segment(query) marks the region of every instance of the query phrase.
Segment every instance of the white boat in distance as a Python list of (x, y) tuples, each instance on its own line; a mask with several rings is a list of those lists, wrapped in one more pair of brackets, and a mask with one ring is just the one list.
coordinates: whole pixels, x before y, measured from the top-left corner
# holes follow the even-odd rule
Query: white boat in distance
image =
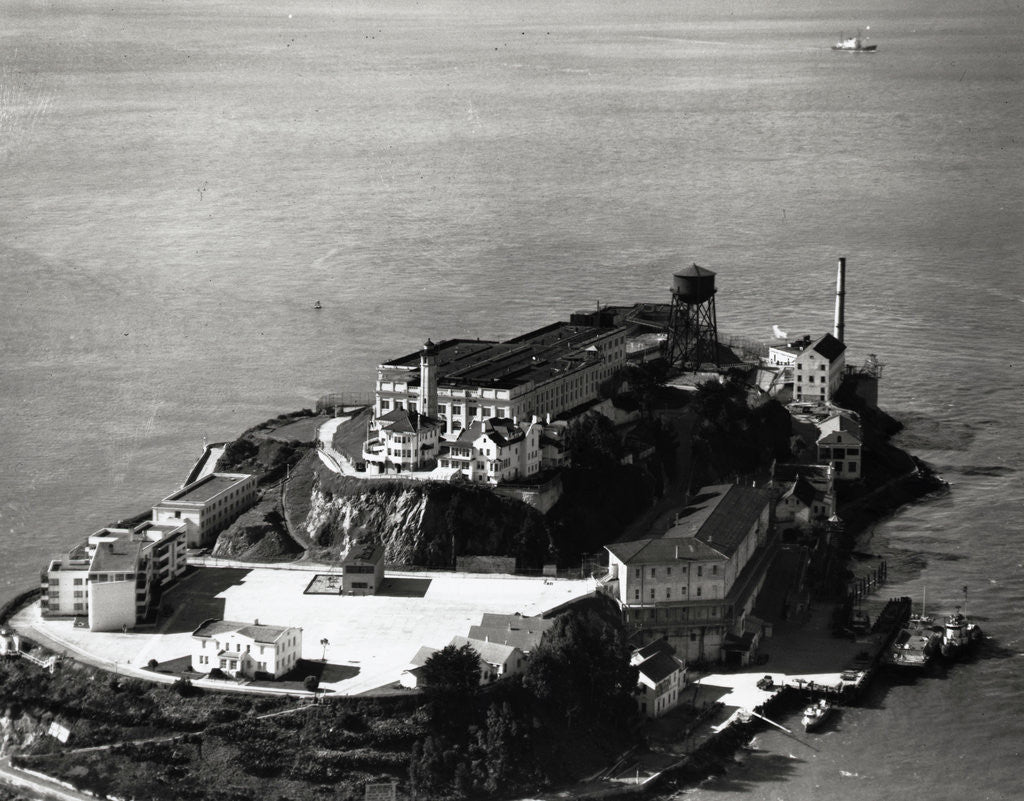
[(859, 53), (868, 53), (877, 51), (877, 45), (866, 45), (859, 33), (852, 38), (840, 38), (830, 49), (837, 51)]

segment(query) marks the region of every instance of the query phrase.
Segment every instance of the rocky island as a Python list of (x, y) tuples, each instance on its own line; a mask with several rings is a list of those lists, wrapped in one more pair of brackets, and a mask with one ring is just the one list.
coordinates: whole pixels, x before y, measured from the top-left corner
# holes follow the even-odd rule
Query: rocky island
[(631, 779), (680, 780), (741, 740), (798, 685), (851, 700), (869, 672), (889, 629), (809, 654), (798, 643), (815, 608), (837, 607), (840, 630), (859, 578), (848, 566), (858, 529), (906, 502), (943, 488), (927, 467), (889, 443), (900, 424), (877, 408), (878, 364), (847, 368), (842, 327), (842, 260), (834, 332), (764, 347), (721, 343), (715, 322), (713, 273), (695, 265), (676, 274), (671, 304), (600, 308), (502, 343), (450, 340), (380, 364), (373, 408), (328, 395), (316, 406), (255, 425), (232, 442), (209, 445), (180, 489), (134, 519), (115, 522), (47, 566), (41, 587), (7, 604), (3, 683), (8, 781), (47, 782), (46, 775), (102, 796), (161, 798), (363, 798), (369, 787), (381, 797), (462, 798), (535, 792), (607, 770), (577, 794), (620, 788), (627, 753)]

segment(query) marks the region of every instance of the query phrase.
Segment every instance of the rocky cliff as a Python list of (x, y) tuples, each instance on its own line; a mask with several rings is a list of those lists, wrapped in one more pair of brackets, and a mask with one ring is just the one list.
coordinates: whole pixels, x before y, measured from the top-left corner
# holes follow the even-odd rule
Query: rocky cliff
[(308, 537), (311, 556), (320, 559), (339, 559), (356, 543), (372, 543), (384, 546), (386, 563), (441, 567), (452, 566), (455, 555), (508, 555), (516, 557), (521, 567), (540, 567), (549, 557), (551, 546), (547, 522), (538, 511), (523, 503), (496, 495), (489, 490), (471, 485), (391, 480), (362, 480), (340, 477), (325, 470), (318, 470), (312, 485), (310, 505), (300, 537)]

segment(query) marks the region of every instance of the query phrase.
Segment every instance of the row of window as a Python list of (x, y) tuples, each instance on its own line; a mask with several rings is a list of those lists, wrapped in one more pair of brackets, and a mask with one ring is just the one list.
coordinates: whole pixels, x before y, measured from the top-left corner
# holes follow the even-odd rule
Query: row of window
[(709, 619), (718, 619), (721, 615), (719, 606), (713, 606), (693, 609), (683, 606), (642, 607), (631, 611), (634, 620), (638, 622), (644, 621), (655, 622), (692, 622)]
[(819, 448), (819, 452), (822, 456), (822, 460), (827, 461), (831, 458), (841, 459), (847, 456), (852, 457), (859, 456), (859, 448), (854, 447), (848, 448), (832, 447), (823, 446)]
[[(667, 566), (663, 568), (663, 573), (666, 578), (672, 577), (673, 573), (673, 566)], [(711, 566), (710, 575), (715, 576), (719, 575), (719, 567), (716, 563)], [(657, 577), (657, 567), (649, 567), (649, 576), (652, 580)], [(642, 568), (637, 566), (634, 570), (634, 577), (639, 580), (642, 575)], [(680, 571), (684, 575), (688, 573), (688, 564), (683, 564), (678, 566)], [(697, 571), (696, 575), (700, 577), (704, 575), (704, 565), (697, 565)]]
[[(720, 589), (719, 585), (715, 584), (710, 587), (710, 598), (716, 598), (720, 597)], [(672, 587), (664, 587), (664, 600), (673, 600)], [(687, 586), (682, 586), (678, 597), (681, 599), (687, 599)], [(649, 599), (653, 601), (658, 600), (656, 596), (656, 588), (650, 588), (649, 593)], [(695, 593), (695, 597), (699, 598), (703, 597), (703, 586), (697, 586)], [(634, 600), (638, 601), (641, 600), (641, 591), (637, 587), (634, 591)]]
[[(230, 643), (227, 643), (222, 649), (220, 643), (216, 641), (213, 641), (213, 650), (226, 650), (230, 650)], [(235, 651), (241, 653), (241, 644), (237, 642), (235, 644)], [(259, 645), (259, 651), (260, 655), (263, 655), (265, 651), (265, 646)], [(251, 652), (251, 644), (246, 644), (245, 650), (246, 654)], [(202, 640), (201, 648), (206, 649), (208, 640)]]

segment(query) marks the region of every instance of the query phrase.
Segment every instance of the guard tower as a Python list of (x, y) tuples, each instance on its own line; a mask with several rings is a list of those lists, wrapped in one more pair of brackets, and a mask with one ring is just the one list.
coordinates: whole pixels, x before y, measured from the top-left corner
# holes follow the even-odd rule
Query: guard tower
[(720, 368), (715, 301), (715, 272), (693, 264), (673, 274), (672, 297), (668, 336), (668, 359), (671, 365), (680, 367), (685, 370), (695, 370), (707, 363)]

